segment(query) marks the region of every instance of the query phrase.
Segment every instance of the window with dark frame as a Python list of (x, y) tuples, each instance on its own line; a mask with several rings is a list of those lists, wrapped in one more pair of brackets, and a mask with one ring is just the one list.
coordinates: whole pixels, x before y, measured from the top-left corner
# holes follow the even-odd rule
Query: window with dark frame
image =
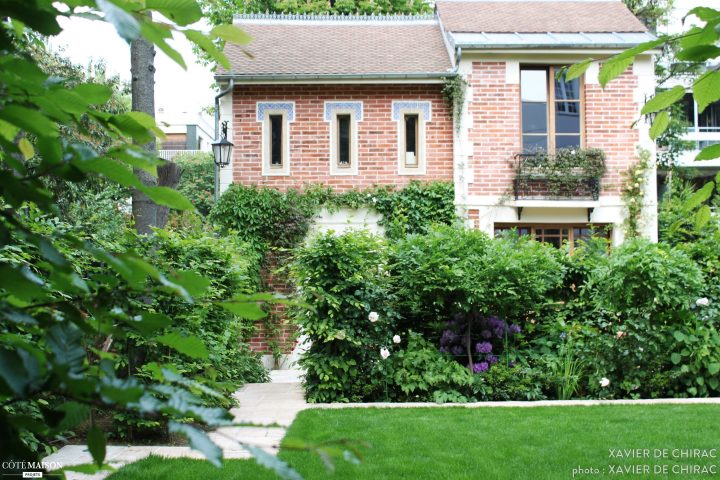
[(351, 116), (348, 114), (339, 114), (336, 116), (337, 126), (337, 137), (338, 141), (337, 148), (337, 161), (339, 167), (351, 167)]
[(611, 231), (608, 225), (600, 224), (579, 224), (549, 225), (543, 224), (527, 225), (501, 224), (495, 226), (495, 236), (499, 236), (504, 232), (515, 230), (519, 236), (528, 235), (532, 235), (538, 241), (547, 243), (557, 248), (561, 248), (566, 242), (569, 246), (571, 251), (580, 244), (581, 241), (586, 241), (592, 238), (604, 238), (609, 240)]
[(271, 132), (270, 147), (270, 163), (271, 167), (282, 167), (283, 163), (283, 115), (269, 115), (269, 119)]
[(542, 150), (552, 153), (561, 148), (579, 148), (582, 144), (582, 106), (581, 83), (579, 77), (567, 82), (562, 75), (558, 77), (558, 68), (552, 67), (522, 66), (521, 71), (521, 106), (522, 144), (524, 153), (531, 153)]
[(406, 167), (417, 167), (419, 163), (419, 114), (404, 114), (405, 139), (404, 150), (404, 162)]

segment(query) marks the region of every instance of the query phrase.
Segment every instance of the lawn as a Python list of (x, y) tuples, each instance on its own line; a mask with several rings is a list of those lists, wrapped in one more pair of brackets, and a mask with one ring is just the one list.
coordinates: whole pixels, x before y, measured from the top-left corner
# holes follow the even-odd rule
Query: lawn
[[(446, 408), (308, 410), (300, 414), (289, 430), (286, 439), (297, 438), (318, 442), (334, 439), (353, 439), (370, 443), (373, 447), (364, 449), (364, 457), (360, 466), (340, 461), (334, 473), (328, 472), (318, 457), (304, 452), (281, 451), (281, 455), (307, 479), (473, 479), (641, 478), (720, 478), (720, 405), (618, 405), (583, 407), (482, 408), (475, 409)], [(141, 479), (269, 479), (277, 477), (250, 461), (227, 461), (222, 469), (216, 469), (206, 462), (194, 460), (168, 460), (151, 458), (127, 466), (109, 477), (114, 480)], [(688, 454), (712, 456), (688, 459)], [(573, 470), (585, 468), (584, 476)]]

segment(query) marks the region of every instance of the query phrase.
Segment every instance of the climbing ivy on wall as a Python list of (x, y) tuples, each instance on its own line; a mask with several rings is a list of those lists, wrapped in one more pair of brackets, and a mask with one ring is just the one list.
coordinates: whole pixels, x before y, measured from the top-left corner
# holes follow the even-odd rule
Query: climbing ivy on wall
[(243, 239), (252, 242), (260, 248), (275, 247), (290, 248), (298, 244), (305, 238), (314, 218), (323, 207), (333, 210), (341, 208), (372, 208), (383, 216), (379, 223), (385, 230), (387, 238), (398, 239), (412, 233), (425, 233), (431, 224), (451, 224), (456, 221), (453, 184), (448, 182), (414, 182), (401, 189), (396, 189), (391, 186), (379, 186), (364, 190), (353, 190), (341, 193), (334, 192), (331, 188), (320, 185), (311, 186), (302, 191), (290, 190), (283, 192), (271, 188), (233, 184), (221, 197), (210, 213), (211, 219), (225, 229), (237, 232)]
[(468, 83), (460, 74), (444, 78), (444, 84), (442, 92), (446, 101), (451, 108), (456, 129), (460, 129), (461, 117), (463, 112), (466, 90)]

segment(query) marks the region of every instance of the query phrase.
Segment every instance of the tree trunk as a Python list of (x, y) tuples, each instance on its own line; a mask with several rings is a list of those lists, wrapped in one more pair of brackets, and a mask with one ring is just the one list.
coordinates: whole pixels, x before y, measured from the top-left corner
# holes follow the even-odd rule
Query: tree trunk
[[(168, 162), (158, 168), (158, 185), (169, 187), (174, 189), (178, 186), (182, 171), (176, 163), (172, 162)], [(169, 212), (169, 208), (165, 206), (157, 205), (157, 228), (165, 228), (168, 220)]]
[[(154, 45), (142, 37), (140, 37), (131, 43), (131, 81), (132, 110), (146, 113), (154, 118), (155, 109), (154, 104), (154, 75), (155, 71), (154, 62), (155, 51)], [(157, 217), (157, 205), (143, 193), (136, 189), (132, 192), (132, 213), (137, 232), (141, 234), (152, 234), (152, 227), (158, 226)], [(145, 186), (154, 186), (158, 183), (155, 178), (146, 171), (139, 169), (134, 169), (134, 173)], [(154, 139), (143, 147), (148, 151), (155, 152), (156, 148)]]

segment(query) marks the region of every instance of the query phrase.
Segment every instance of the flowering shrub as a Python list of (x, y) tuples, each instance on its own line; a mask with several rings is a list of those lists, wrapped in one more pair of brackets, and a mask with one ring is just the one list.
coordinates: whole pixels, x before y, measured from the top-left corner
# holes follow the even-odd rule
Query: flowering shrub
[(392, 337), (396, 332), (395, 325), (397, 317), (392, 307), (394, 300), (388, 289), (389, 277), (385, 274), (387, 253), (385, 242), (379, 237), (360, 231), (337, 236), (332, 233), (321, 234), (307, 247), (299, 249), (291, 266), (291, 276), (298, 288), (300, 300), (307, 304), (293, 309), (293, 317), (312, 341), (311, 347), (299, 363), (306, 371), (304, 382), (306, 397), (309, 402), (353, 402), (377, 399), (384, 396), (387, 372), (382, 371), (386, 359), (393, 356)]
[[(517, 324), (508, 325), (505, 321), (495, 316), (483, 316), (469, 320), (468, 316), (458, 315), (453, 319), (447, 322), (447, 328), (443, 331), (440, 341), (440, 352), (451, 354), (459, 361), (471, 365), (473, 373), (482, 373), (488, 371), (491, 366), (497, 364), (501, 355), (508, 343), (515, 335), (520, 333), (521, 329)], [(468, 328), (468, 321), (474, 322), (472, 328)], [(469, 356), (473, 358), (473, 363), (469, 364)]]

